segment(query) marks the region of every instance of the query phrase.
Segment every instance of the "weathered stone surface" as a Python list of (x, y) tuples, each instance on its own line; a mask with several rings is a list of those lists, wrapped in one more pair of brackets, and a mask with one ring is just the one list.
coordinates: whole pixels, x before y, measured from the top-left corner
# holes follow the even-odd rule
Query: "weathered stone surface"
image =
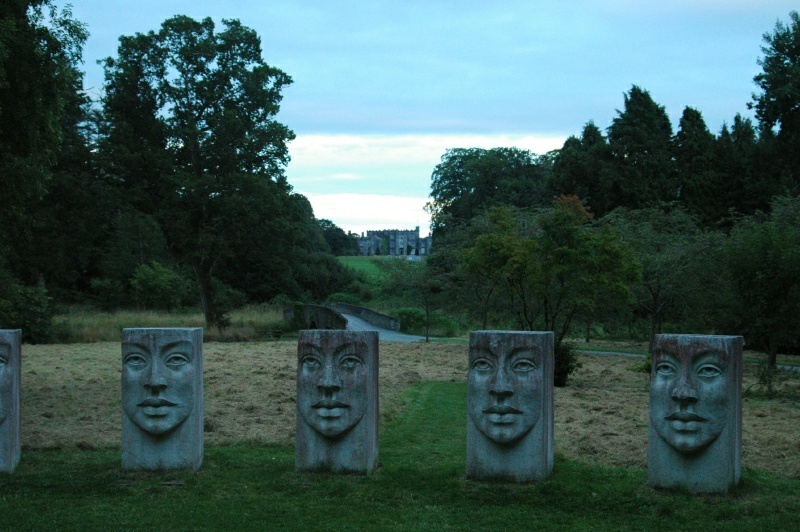
[(201, 466), (203, 457), (203, 330), (199, 328), (138, 328), (122, 330), (122, 468), (132, 470), (197, 469)]
[(340, 473), (372, 473), (377, 466), (378, 446), (378, 333), (337, 330), (304, 330), (299, 333), (298, 349), (296, 435), (296, 470), (301, 471), (328, 471)]
[(0, 472), (13, 472), (18, 464), (20, 457), (20, 389), (21, 367), (21, 330), (0, 330)]
[(475, 331), (470, 334), (469, 355), (467, 445), (467, 478), (478, 480), (496, 480), (523, 482), (542, 480), (553, 470), (553, 402), (554, 336), (552, 332)]
[(741, 475), (741, 430), (742, 336), (672, 335), (656, 335), (654, 344), (650, 391), (650, 424), (648, 440), (648, 484), (663, 488), (682, 488), (697, 493), (725, 492), (738, 483)]

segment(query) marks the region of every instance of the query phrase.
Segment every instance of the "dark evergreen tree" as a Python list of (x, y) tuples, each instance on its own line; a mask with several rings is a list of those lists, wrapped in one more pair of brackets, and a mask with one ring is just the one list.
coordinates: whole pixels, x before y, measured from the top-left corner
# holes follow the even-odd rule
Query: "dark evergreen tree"
[(616, 206), (634, 208), (655, 205), (677, 199), (679, 187), (676, 177), (676, 171), (672, 148), (672, 131), (670, 122), (664, 107), (655, 103), (648, 92), (634, 85), (624, 98), (624, 111), (619, 111), (608, 130), (608, 141), (613, 157), (611, 183), (609, 194), (615, 201)]
[(615, 200), (610, 194), (612, 154), (607, 141), (598, 127), (591, 121), (585, 125), (580, 138), (569, 137), (555, 158), (551, 188), (555, 194), (576, 195), (589, 205), (596, 216), (602, 216), (614, 208)]
[(777, 167), (771, 173), (773, 177), (780, 180), (782, 186), (796, 192), (800, 184), (800, 16), (797, 11), (791, 11), (788, 24), (778, 21), (772, 33), (765, 33), (763, 37), (765, 44), (762, 48), (764, 55), (758, 62), (764, 71), (755, 76), (754, 80), (761, 90), (760, 94), (754, 94), (752, 106), (755, 110), (762, 138), (767, 139), (774, 133), (776, 145), (770, 156)]
[(725, 217), (729, 206), (725, 202), (725, 196), (721, 194), (727, 180), (725, 176), (719, 172), (715, 137), (709, 130), (699, 110), (686, 106), (680, 120), (679, 129), (675, 137), (674, 148), (678, 185), (678, 198), (688, 212), (706, 225), (710, 224)]

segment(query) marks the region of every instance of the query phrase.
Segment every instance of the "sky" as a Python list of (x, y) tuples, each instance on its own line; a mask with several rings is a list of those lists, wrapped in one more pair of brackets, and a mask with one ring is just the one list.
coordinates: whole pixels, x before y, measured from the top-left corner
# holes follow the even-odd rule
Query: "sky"
[(102, 93), (103, 74), (97, 60), (116, 56), (119, 36), (158, 30), (162, 22), (177, 13), (198, 19), (238, 19), (261, 36), (264, 60), (292, 76), (293, 84), (285, 88), (278, 119), (296, 133), (286, 174), (295, 191), (308, 197), (318, 218), (328, 218), (347, 231), (418, 227), (424, 236), (431, 220), (423, 208), (429, 196), (431, 172), (448, 148), (515, 146), (539, 154), (561, 147), (568, 136), (578, 135), (589, 120), (605, 131), (624, 104), (624, 96), (634, 84), (648, 91), (656, 102), (666, 108), (675, 131), (685, 106), (699, 110), (714, 134), (738, 113), (751, 118), (747, 105), (759, 88), (754, 84), (764, 33), (772, 32), (778, 19), (787, 22), (796, 2), (780, 0), (674, 0), (659, 2), (636, 0), (228, 0), (70, 0), (74, 18), (87, 24), (90, 35), (84, 49), (85, 86), (94, 98)]

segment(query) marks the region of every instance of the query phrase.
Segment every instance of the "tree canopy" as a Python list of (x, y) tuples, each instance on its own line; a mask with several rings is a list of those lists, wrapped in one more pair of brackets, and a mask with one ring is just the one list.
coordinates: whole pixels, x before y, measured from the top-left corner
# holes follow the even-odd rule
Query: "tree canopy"
[(288, 75), (263, 61), (259, 36), (236, 20), (223, 20), (223, 30), (218, 32), (210, 17), (198, 22), (183, 15), (166, 20), (159, 31), (120, 38), (118, 57), (103, 61), (106, 75), (102, 150), (107, 174), (113, 183), (124, 190), (134, 208), (155, 217), (172, 252), (194, 270), (208, 325), (223, 325), (225, 318), (215, 295), (214, 275), (222, 262), (238, 253), (247, 240), (247, 233), (266, 220), (253, 217), (257, 211), (264, 217), (271, 215), (255, 208), (257, 203), (274, 204), (273, 196), (286, 197), (292, 193), (282, 171), (289, 158), (287, 144), (295, 135), (276, 119), (283, 87), (292, 82)]
[(426, 207), (431, 216), (434, 236), (440, 236), (444, 229), (465, 224), (475, 216), (484, 212), (494, 205), (512, 205), (524, 208), (544, 204), (548, 201), (549, 159), (545, 156), (536, 156), (528, 151), (515, 148), (496, 148), (488, 150), (479, 148), (455, 148), (447, 150), (433, 172), (430, 196), (431, 200)]

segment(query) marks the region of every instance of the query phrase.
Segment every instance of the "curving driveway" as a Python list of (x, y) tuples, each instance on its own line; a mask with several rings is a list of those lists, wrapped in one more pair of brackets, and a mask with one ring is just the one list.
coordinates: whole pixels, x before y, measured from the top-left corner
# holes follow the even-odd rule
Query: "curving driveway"
[(424, 342), (426, 337), (405, 334), (377, 327), (360, 318), (350, 314), (341, 314), (348, 320), (347, 330), (358, 331), (377, 331), (379, 334), (379, 340), (389, 342)]

